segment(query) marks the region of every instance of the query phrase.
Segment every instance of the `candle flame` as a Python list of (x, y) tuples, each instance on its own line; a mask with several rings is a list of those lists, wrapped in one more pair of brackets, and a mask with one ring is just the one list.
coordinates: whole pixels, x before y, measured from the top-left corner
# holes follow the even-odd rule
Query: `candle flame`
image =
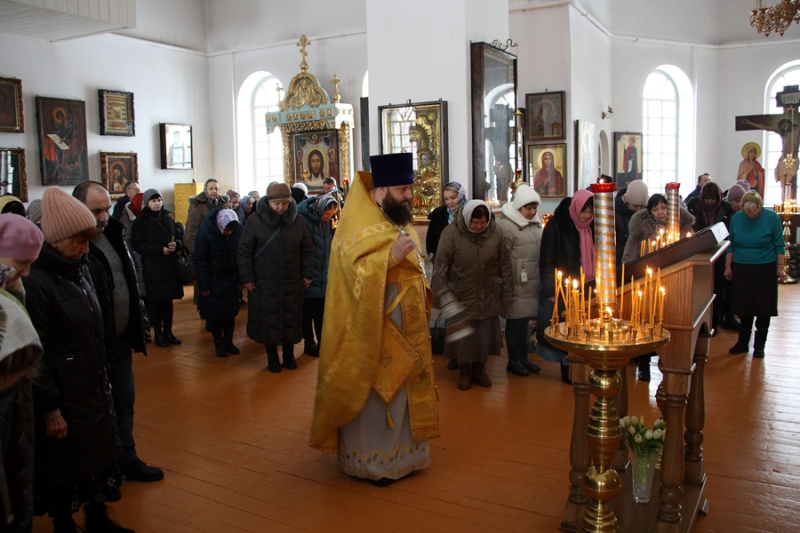
[(692, 236), (692, 232), (687, 232), (687, 236), (686, 234), (687, 238), (693, 237)]
[(610, 317), (613, 313), (612, 309), (610, 307), (606, 307), (606, 310), (609, 316)]
[(647, 269), (647, 273), (648, 275), (652, 275), (652, 269), (648, 267)]
[(577, 279), (576, 279), (572, 281), (573, 287), (573, 288), (577, 290), (579, 284)]
[(665, 294), (665, 287), (661, 286), (663, 287), (660, 287), (660, 292), (663, 294), (661, 295)]

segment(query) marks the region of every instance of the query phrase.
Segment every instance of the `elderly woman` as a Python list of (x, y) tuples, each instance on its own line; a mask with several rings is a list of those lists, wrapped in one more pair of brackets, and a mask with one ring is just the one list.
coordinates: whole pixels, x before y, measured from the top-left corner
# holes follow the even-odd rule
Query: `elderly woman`
[[(331, 194), (322, 194), (303, 201), (298, 205), (297, 210), (304, 220), (313, 244), (314, 272), (310, 285), (305, 291), (304, 296), (302, 326), (303, 324), (304, 353), (313, 357), (318, 357), (324, 316), (325, 296), (327, 288), (328, 271), (333, 233), (331, 220), (338, 211), (339, 203)], [(314, 337), (316, 333), (316, 342)]]
[(509, 361), (506, 370), (518, 376), (525, 376), (539, 371), (541, 368), (528, 360), (528, 324), (530, 320), (535, 320), (538, 314), (538, 303), (540, 288), (539, 260), (543, 226), (537, 211), (541, 200), (539, 195), (528, 185), (522, 185), (516, 189), (513, 201), (503, 205), (498, 225), (503, 231), (510, 254), (514, 280), (514, 294), (511, 302), (503, 311), (502, 315), (506, 320), (505, 334)]
[(749, 183), (745, 181), (739, 180), (728, 190), (725, 200), (730, 203), (733, 208), (734, 212), (741, 211), (742, 205), (742, 198), (750, 189)]
[(226, 193), (230, 200), (229, 206), (237, 215), (240, 224), (244, 224), (245, 220), (245, 208), (242, 201), (241, 195), (237, 192), (231, 189)]
[(84, 502), (86, 517), (85, 532), (92, 533), (109, 531), (130, 532), (111, 521), (104, 503), (110, 491), (117, 486), (116, 464), (121, 453), (110, 388), (106, 372), (102, 314), (85, 256), (89, 250), (89, 241), (95, 237), (96, 220), (87, 207), (57, 187), (50, 187), (43, 194), (41, 224), (45, 243), (25, 282), (28, 310), (42, 343), (44, 351), (34, 391), (36, 436), (35, 451), (35, 486), (38, 500), (52, 517), (56, 533), (77, 531), (72, 515)]
[(175, 253), (183, 248), (182, 242), (176, 238), (175, 224), (169, 211), (162, 209), (162, 196), (156, 189), (148, 189), (143, 195), (143, 207), (139, 217), (132, 223), (132, 240), (134, 248), (142, 257), (142, 269), (147, 295), (147, 309), (150, 322), (154, 330), (155, 346), (166, 347), (172, 344), (177, 345), (182, 343), (172, 334), (173, 314), (173, 300), (180, 300), (184, 294), (182, 285), (178, 279), (175, 263), (177, 259)]
[(561, 271), (564, 278), (579, 278), (582, 267), (587, 280), (595, 277), (595, 255), (593, 235), (593, 193), (583, 189), (577, 191), (573, 197), (568, 197), (561, 201), (550, 220), (543, 231), (539, 265), (542, 272), (537, 324), (537, 341), (536, 353), (546, 360), (561, 363), (561, 381), (571, 385), (566, 353), (552, 346), (544, 337), (544, 329), (548, 327), (555, 303), (554, 271)]
[(239, 355), (240, 351), (233, 343), (233, 335), (236, 317), (240, 309), (239, 300), (241, 293), (237, 261), (237, 251), (242, 232), (235, 210), (218, 207), (211, 211), (198, 231), (195, 243), (195, 263), (200, 294), (198, 306), (200, 316), (207, 320), (207, 328), (212, 334), (215, 347), (215, 352), (218, 357), (226, 357), (230, 354)]
[(443, 187), (442, 194), (444, 205), (437, 207), (427, 216), (430, 221), (426, 236), (426, 250), (429, 256), (433, 257), (437, 252), (440, 238), (443, 231), (454, 219), (455, 212), (467, 202), (466, 192), (463, 186), (457, 182), (450, 182)]
[(766, 355), (764, 350), (771, 318), (778, 315), (778, 287), (777, 280), (785, 277), (784, 269), (785, 249), (782, 227), (779, 216), (773, 211), (763, 209), (763, 201), (756, 191), (749, 191), (742, 199), (742, 211), (736, 213), (731, 219), (729, 239), (731, 243), (727, 250), (724, 277), (732, 282), (732, 309), (741, 319), (738, 341), (729, 351), (730, 355), (748, 353), (753, 324), (755, 318), (756, 331), (753, 349), (753, 358), (762, 358)]
[(502, 343), (499, 320), (502, 305), (510, 303), (514, 293), (513, 276), (508, 252), (502, 232), (497, 226), (493, 214), (487, 204), (480, 200), (471, 200), (455, 213), (454, 220), (442, 233), (435, 259), (432, 289), (438, 300), (448, 289), (465, 308), (465, 312), (476, 334), (446, 345), (446, 355), (458, 360), (460, 371), (458, 390), (469, 390), (472, 382), (484, 388), (492, 385), (484, 369), (489, 355), (500, 355)]
[[(666, 232), (668, 221), (668, 210), (666, 197), (661, 194), (653, 194), (647, 202), (646, 209), (637, 212), (631, 217), (629, 225), (629, 236), (623, 254), (623, 263), (628, 263), (640, 258), (641, 245), (643, 241), (647, 243), (658, 239), (660, 229)], [(680, 234), (684, 236), (693, 230), (695, 219), (687, 209), (680, 207)]]
[(39, 256), (44, 236), (35, 224), (15, 214), (1, 214), (0, 219), (0, 288), (9, 293), (0, 293), (0, 312), (5, 318), (5, 329), (0, 340), (0, 448), (3, 452), (0, 463), (5, 475), (0, 482), (0, 491), (8, 495), (11, 507), (5, 509), (7, 521), (13, 513), (12, 521), (4, 527), (0, 527), (0, 531), (30, 531), (33, 517), (33, 427), (26, 421), (33, 420), (32, 377), (36, 372), (42, 351), (40, 340), (24, 307), (24, 293), (22, 278), (28, 276), (33, 262)]
[[(719, 186), (713, 182), (707, 182), (702, 188), (697, 198), (690, 199), (687, 205), (687, 209), (695, 218), (693, 230), (697, 232), (721, 222), (729, 229), (730, 221), (735, 211), (730, 203), (722, 199), (722, 192)], [(726, 291), (725, 286), (731, 284), (723, 278), (725, 258), (721, 257), (715, 263), (714, 287), (715, 299), (713, 305), (713, 319), (712, 326), (715, 335), (719, 326), (732, 330), (739, 331), (739, 324), (731, 311), (730, 302), (730, 290)]]

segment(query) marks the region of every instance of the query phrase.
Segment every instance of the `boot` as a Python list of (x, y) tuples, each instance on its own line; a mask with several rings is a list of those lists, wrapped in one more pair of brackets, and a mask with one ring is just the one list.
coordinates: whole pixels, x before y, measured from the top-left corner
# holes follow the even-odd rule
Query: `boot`
[(574, 383), (570, 380), (569, 375), (569, 366), (568, 364), (566, 365), (561, 365), (561, 380), (566, 384), (571, 385)]
[(738, 335), (737, 343), (729, 349), (729, 354), (741, 354), (748, 353), (754, 317), (741, 317), (741, 326)]
[(171, 327), (168, 331), (165, 327), (164, 336), (164, 337), (168, 342), (169, 344), (176, 345), (180, 345), (181, 341), (177, 338), (175, 337), (171, 331)]
[(459, 369), (458, 359), (454, 358), (450, 358), (448, 362), (447, 367), (448, 370), (455, 370)]
[(304, 344), (304, 353), (312, 357), (319, 357), (319, 349), (315, 342), (313, 338), (309, 339), (305, 339)]
[(739, 331), (741, 327), (741, 323), (737, 320), (732, 312), (728, 311), (725, 316), (725, 318), (721, 326), (726, 329), (733, 331)]
[(120, 526), (110, 519), (107, 513), (108, 508), (102, 504), (89, 504), (85, 505), (84, 509), (86, 517), (85, 528), (85, 533), (134, 533), (134, 531)]
[(645, 382), (651, 381), (650, 368), (651, 355), (642, 355), (637, 358), (638, 360), (638, 380)]
[(754, 345), (753, 358), (764, 358), (765, 354), (764, 350), (767, 338), (770, 317), (760, 317), (756, 319), (756, 329), (754, 341)]
[(492, 386), (492, 383), (488, 377), (485, 371), (485, 364), (480, 362), (472, 362), (472, 382), (482, 387), (488, 388)]
[(165, 339), (171, 344), (176, 345), (180, 345), (181, 341), (174, 336), (172, 332), (173, 318), (173, 307), (172, 302), (168, 302), (168, 305), (164, 305), (162, 310), (163, 330)]
[(293, 370), (298, 368), (293, 352), (294, 346), (293, 344), (287, 344), (283, 346), (283, 363), (286, 368), (290, 370)]
[(164, 336), (162, 332), (158, 330), (155, 330), (155, 339), (154, 344), (159, 347), (165, 348), (170, 346), (169, 342), (167, 340)]
[[(472, 373), (472, 367), (470, 363), (469, 363), (459, 365), (460, 373), (458, 383), (458, 389), (464, 391), (471, 389)], [(451, 361), (458, 361), (455, 359), (451, 359)]]
[(77, 533), (78, 531), (75, 523), (71, 515), (68, 514), (63, 516), (57, 516), (53, 517), (53, 529), (54, 533)]
[(234, 318), (226, 321), (226, 323), (223, 327), (222, 338), (223, 344), (226, 351), (229, 354), (237, 355), (241, 353), (239, 349), (233, 344), (232, 338), (234, 329), (235, 322)]
[(225, 347), (223, 340), (223, 335), (221, 326), (217, 323), (212, 324), (212, 320), (207, 320), (207, 328), (210, 328), (214, 340), (215, 352), (217, 357), (224, 358), (228, 356), (228, 353)]
[(274, 373), (281, 373), (281, 365), (277, 349), (277, 345), (266, 345), (266, 350), (268, 358), (268, 371)]

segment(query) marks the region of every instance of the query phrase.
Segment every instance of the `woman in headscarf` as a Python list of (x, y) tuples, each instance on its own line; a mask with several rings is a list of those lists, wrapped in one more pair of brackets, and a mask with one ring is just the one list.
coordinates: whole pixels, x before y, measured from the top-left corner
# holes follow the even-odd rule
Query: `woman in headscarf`
[[(537, 325), (537, 341), (536, 354), (548, 361), (560, 363), (562, 381), (571, 385), (568, 365), (565, 352), (554, 347), (544, 337), (544, 329), (548, 327), (555, 303), (554, 271), (561, 271), (563, 278), (580, 279), (580, 271), (582, 267), (587, 281), (595, 277), (595, 255), (593, 233), (593, 193), (581, 188), (572, 197), (568, 197), (561, 201), (543, 232), (539, 263), (541, 275)], [(559, 306), (559, 312), (563, 311), (563, 306)]]
[(513, 201), (503, 205), (501, 218), (498, 224), (505, 234), (506, 244), (509, 250), (514, 280), (514, 294), (511, 302), (504, 310), (502, 314), (506, 319), (505, 333), (508, 355), (507, 371), (519, 376), (524, 376), (540, 371), (539, 367), (528, 360), (528, 324), (538, 316), (538, 303), (540, 287), (540, 275), (539, 262), (543, 225), (537, 211), (541, 200), (538, 194), (528, 185), (521, 185), (516, 189)]
[(555, 167), (555, 161), (553, 153), (549, 151), (544, 151), (541, 157), (541, 169), (535, 174), (533, 182), (533, 187), (537, 193), (543, 196), (550, 197), (555, 197), (565, 195), (565, 185), (563, 176)]
[(449, 290), (463, 306), (475, 333), (458, 341), (446, 344), (445, 355), (457, 359), (460, 370), (458, 385), (459, 390), (469, 390), (473, 382), (484, 388), (492, 385), (484, 369), (489, 355), (500, 355), (502, 344), (499, 317), (503, 305), (510, 303), (514, 293), (513, 274), (502, 231), (497, 226), (489, 206), (481, 200), (473, 200), (468, 202), (454, 214), (454, 220), (442, 233), (435, 261), (432, 289), (438, 301)]
[[(735, 211), (732, 205), (726, 201), (722, 200), (722, 193), (720, 187), (715, 182), (707, 182), (701, 189), (698, 197), (690, 199), (687, 205), (687, 209), (695, 218), (693, 229), (695, 233), (713, 225), (722, 222), (728, 230), (730, 221)], [(715, 335), (718, 325), (728, 329), (738, 331), (739, 325), (730, 309), (730, 304), (726, 300), (730, 298), (730, 289), (726, 294), (725, 286), (731, 284), (723, 278), (724, 272), (725, 258), (721, 257), (715, 262), (714, 283), (715, 298), (713, 306), (713, 321), (712, 326)]]
[(465, 188), (458, 182), (451, 181), (443, 187), (442, 194), (444, 205), (438, 207), (431, 212), (428, 216), (430, 222), (426, 236), (426, 251), (429, 257), (433, 257), (437, 251), (440, 238), (443, 231), (454, 220), (455, 212), (464, 205), (467, 201)]
[(38, 500), (53, 519), (55, 533), (77, 531), (72, 515), (84, 502), (86, 515), (85, 532), (92, 533), (109, 531), (130, 532), (114, 523), (108, 516), (105, 502), (110, 492), (116, 488), (119, 480), (117, 464), (121, 451), (112, 398), (106, 370), (104, 335), (101, 310), (85, 256), (89, 251), (89, 241), (96, 236), (96, 219), (87, 207), (58, 187), (50, 187), (43, 194), (41, 225), (45, 243), (25, 282), (28, 311), (42, 343), (44, 352), (34, 390), (36, 436), (35, 449), (35, 486)]
[(203, 224), (198, 231), (195, 243), (195, 264), (200, 294), (198, 305), (200, 316), (207, 321), (207, 330), (211, 332), (214, 340), (215, 352), (218, 357), (226, 357), (230, 354), (239, 354), (240, 350), (233, 344), (233, 335), (236, 317), (240, 308), (241, 284), (239, 279), (237, 261), (237, 252), (242, 229), (235, 211), (218, 206), (207, 215)]
[[(144, 300), (147, 295), (142, 269), (142, 259), (140, 254), (135, 251), (132, 238), (133, 234), (132, 227), (134, 221), (140, 216), (143, 205), (143, 193), (139, 192), (127, 203), (123, 206), (122, 213), (118, 220), (125, 226), (125, 240), (135, 264), (137, 277), (137, 286), (139, 290), (139, 296)], [(146, 334), (149, 335), (149, 328)]]
[(178, 279), (175, 263), (177, 259), (175, 254), (183, 248), (183, 243), (176, 236), (175, 225), (170, 212), (163, 209), (162, 197), (156, 189), (147, 189), (143, 195), (143, 207), (139, 216), (132, 224), (132, 240), (135, 250), (142, 256), (143, 276), (148, 296), (147, 299), (148, 315), (154, 331), (155, 345), (161, 347), (167, 347), (171, 344), (182, 344), (174, 335), (172, 331), (173, 315), (173, 300), (180, 300), (184, 294), (182, 285)]
[(10, 195), (5, 195), (0, 198), (0, 214), (12, 213), (26, 218), (26, 211), (24, 205), (17, 197)]
[[(297, 210), (304, 220), (313, 244), (314, 272), (310, 286), (305, 289), (303, 308), (303, 325), (304, 353), (313, 357), (318, 357), (321, 338), (329, 264), (333, 234), (331, 221), (339, 209), (339, 202), (330, 194), (322, 194), (303, 201), (298, 205)], [(314, 337), (316, 332), (316, 342)]]
[(785, 246), (780, 218), (774, 211), (763, 209), (763, 201), (756, 191), (750, 191), (742, 198), (742, 211), (735, 213), (731, 219), (729, 239), (731, 243), (727, 250), (724, 277), (732, 282), (732, 311), (742, 319), (737, 342), (729, 351), (730, 355), (748, 353), (754, 320), (756, 329), (753, 351), (753, 358), (763, 358), (771, 316), (778, 316), (778, 279), (784, 279)]

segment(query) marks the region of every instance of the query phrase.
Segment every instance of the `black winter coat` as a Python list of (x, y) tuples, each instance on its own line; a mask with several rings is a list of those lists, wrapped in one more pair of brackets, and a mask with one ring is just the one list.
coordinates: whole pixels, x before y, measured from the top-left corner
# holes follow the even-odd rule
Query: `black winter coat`
[[(129, 319), (125, 334), (132, 349), (136, 352), (141, 352), (146, 354), (145, 335), (136, 275), (136, 269), (124, 238), (124, 225), (112, 218), (103, 232), (107, 239), (119, 256), (122, 263), (129, 297)], [(103, 317), (106, 351), (106, 360), (109, 365), (116, 365), (117, 359), (113, 293), (115, 287), (110, 265), (104, 254), (96, 244), (90, 241), (90, 251), (88, 256), (90, 273), (95, 286)]]
[[(547, 346), (551, 346), (544, 338), (544, 329), (549, 327), (549, 316), (542, 316), (543, 310), (548, 309), (552, 310), (554, 304), (544, 301), (555, 296), (554, 269), (562, 271), (564, 280), (569, 277), (575, 278), (580, 276), (581, 260), (580, 235), (569, 213), (572, 197), (566, 197), (557, 207), (553, 216), (545, 226), (542, 236), (540, 255), (540, 270), (541, 286), (539, 300), (539, 307), (540, 313), (537, 322), (537, 341)], [(591, 230), (594, 234), (594, 225)]]
[[(36, 436), (35, 449), (35, 473), (37, 486), (46, 487), (83, 480), (114, 467), (121, 451), (112, 398), (106, 372), (104, 334), (101, 310), (85, 259), (77, 261), (63, 258), (45, 244), (38, 258), (32, 265), (30, 276), (24, 280), (27, 296), (27, 309), (45, 350), (39, 367), (40, 373), (34, 388)], [(60, 408), (68, 427), (67, 436), (58, 440), (46, 435), (44, 415)]]
[[(255, 281), (256, 289), (249, 299), (247, 333), (255, 342), (267, 345), (277, 345), (294, 344), (302, 340), (302, 314), (304, 302), (304, 290), (301, 278), (313, 278), (314, 272), (312, 242), (302, 217), (298, 217), (296, 204), (291, 199), (288, 209), (283, 215), (279, 215), (269, 206), (266, 196), (262, 196), (257, 203), (253, 214), (249, 217), (240, 241), (238, 261), (240, 277), (243, 284)], [(266, 248), (261, 249), (278, 230), (279, 235), (272, 240)]]
[(429, 255), (434, 254), (437, 252), (439, 242), (442, 232), (448, 224), (449, 217), (447, 205), (438, 207), (428, 215), (429, 224), (426, 236), (426, 251)]
[(326, 293), (330, 255), (333, 235), (331, 222), (322, 222), (317, 211), (316, 202), (316, 196), (302, 202), (298, 206), (298, 211), (305, 222), (314, 247), (313, 253), (314, 263), (314, 273), (311, 284), (304, 294), (306, 298), (324, 298)]
[(687, 209), (695, 218), (692, 228), (695, 233), (710, 226), (720, 222), (724, 223), (726, 228), (729, 229), (731, 218), (735, 212), (732, 204), (726, 201), (722, 200), (721, 205), (716, 214), (715, 218), (710, 224), (706, 223), (700, 199), (696, 197), (689, 200), (687, 204)]
[(226, 236), (220, 232), (216, 222), (216, 217), (222, 206), (212, 210), (206, 217), (196, 236), (195, 243), (195, 267), (197, 274), (199, 291), (210, 291), (210, 295), (206, 297), (200, 295), (198, 302), (200, 317), (207, 319), (230, 319), (235, 317), (240, 310), (239, 299), (241, 295), (237, 261), (238, 248), (243, 229), (241, 223), (232, 235)]
[(6, 484), (15, 521), (10, 525), (6, 525), (4, 521), (0, 527), (1, 532), (16, 532), (31, 531), (33, 517), (29, 462), (29, 451), (30, 447), (26, 436), (27, 412), (28, 408), (24, 388), (30, 388), (30, 382), (19, 381), (12, 386), (0, 391), (0, 442), (2, 442), (2, 466), (4, 470)]
[[(146, 206), (142, 210), (140, 216), (132, 223), (132, 241), (135, 249), (142, 257), (143, 275), (149, 302), (158, 302), (181, 299), (184, 294), (182, 285), (178, 279), (176, 270), (177, 252), (183, 249), (182, 243), (176, 236), (175, 224), (169, 212), (163, 209), (155, 213)], [(177, 245), (176, 252), (168, 255), (163, 255), (163, 249), (174, 239)]]

